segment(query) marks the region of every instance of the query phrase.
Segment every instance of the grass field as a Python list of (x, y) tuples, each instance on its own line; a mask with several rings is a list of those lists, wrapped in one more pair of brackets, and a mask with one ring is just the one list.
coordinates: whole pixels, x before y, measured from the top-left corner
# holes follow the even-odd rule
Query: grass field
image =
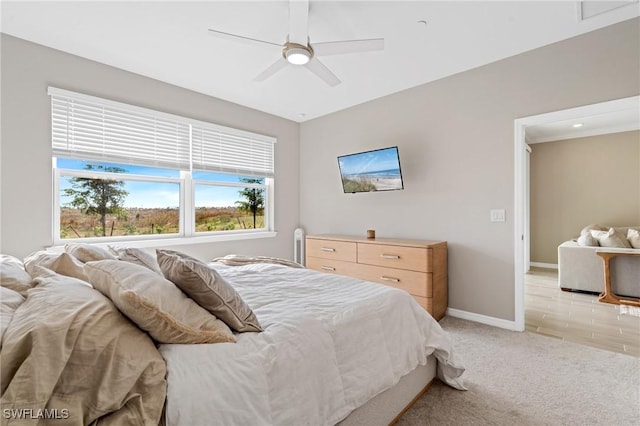
[[(179, 233), (179, 210), (175, 208), (137, 208), (125, 209), (122, 215), (108, 215), (106, 222), (106, 232), (103, 233), (99, 215), (87, 215), (78, 209), (68, 208), (61, 208), (60, 238), (87, 238), (109, 236), (164, 234)], [(196, 208), (196, 232), (253, 229), (253, 216), (241, 211), (234, 207), (224, 208)], [(264, 228), (264, 216), (260, 215), (256, 217), (256, 229)]]

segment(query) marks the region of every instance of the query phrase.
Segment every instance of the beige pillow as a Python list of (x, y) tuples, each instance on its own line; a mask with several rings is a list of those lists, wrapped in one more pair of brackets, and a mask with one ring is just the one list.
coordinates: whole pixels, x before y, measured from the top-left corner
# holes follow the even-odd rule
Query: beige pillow
[(34, 278), (40, 275), (44, 268), (65, 276), (76, 278), (83, 281), (89, 286), (88, 278), (84, 272), (84, 264), (67, 252), (58, 253), (46, 251), (41, 251), (32, 254), (25, 259), (25, 270)]
[(85, 264), (85, 271), (92, 285), (111, 300), (121, 311), (142, 329), (147, 331), (159, 343), (202, 343), (235, 342), (235, 337), (225, 323), (213, 316), (182, 293), (174, 284), (143, 266), (116, 260), (103, 260)]
[(92, 261), (96, 261), (110, 259), (114, 260), (117, 258), (106, 249), (97, 246), (84, 243), (70, 243), (65, 245), (65, 251), (75, 257), (82, 262), (85, 263)]
[(120, 248), (111, 246), (110, 249), (117, 257), (120, 260), (140, 265), (146, 267), (162, 276), (163, 275), (157, 261), (155, 251), (148, 251), (144, 249), (136, 248)]
[(5, 332), (8, 327), (11, 320), (16, 309), (24, 302), (25, 298), (17, 292), (7, 287), (0, 287), (0, 349), (1, 347), (1, 342)]
[(157, 250), (157, 259), (164, 276), (171, 281), (201, 306), (225, 322), (230, 327), (238, 332), (263, 331), (254, 313), (232, 286), (227, 282), (214, 270), (202, 262), (185, 254), (169, 250)]
[(590, 231), (593, 230), (601, 231), (605, 231), (608, 229), (605, 227), (601, 226), (597, 224), (592, 224), (585, 227), (580, 231), (580, 235), (590, 234)]
[(629, 228), (627, 232), (627, 239), (631, 246), (636, 249), (640, 249), (640, 230), (632, 228)]
[(624, 235), (617, 231), (613, 227), (607, 231), (603, 231), (591, 230), (590, 232), (594, 238), (598, 241), (599, 245), (603, 247), (618, 248), (631, 248), (631, 246)]
[(0, 286), (9, 288), (25, 296), (27, 290), (33, 287), (32, 278), (25, 270), (24, 267), (23, 262), (17, 258), (9, 255), (0, 255)]

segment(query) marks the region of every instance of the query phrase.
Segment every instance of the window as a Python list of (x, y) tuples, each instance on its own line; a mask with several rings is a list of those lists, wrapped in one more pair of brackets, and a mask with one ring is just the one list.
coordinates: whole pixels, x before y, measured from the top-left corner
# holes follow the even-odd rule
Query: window
[(72, 240), (116, 240), (223, 235), (255, 234), (273, 230), (272, 200), (274, 169), (273, 152), (275, 142), (274, 138), (114, 102), (49, 87), (52, 103), (52, 141), (54, 180), (54, 243), (63, 243)]

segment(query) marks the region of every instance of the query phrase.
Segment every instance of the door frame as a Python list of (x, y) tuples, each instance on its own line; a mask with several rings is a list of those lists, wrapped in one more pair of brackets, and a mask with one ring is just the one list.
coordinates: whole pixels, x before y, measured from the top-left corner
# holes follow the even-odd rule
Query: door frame
[(529, 171), (527, 165), (527, 155), (526, 128), (530, 126), (568, 120), (573, 120), (591, 116), (632, 109), (640, 110), (640, 96), (634, 96), (600, 103), (573, 108), (520, 118), (514, 120), (514, 246), (515, 298), (514, 329), (518, 331), (524, 331), (525, 325), (524, 298), (524, 277), (530, 262), (529, 256), (530, 250), (525, 248), (525, 241), (528, 245), (530, 241), (528, 226), (529, 212), (528, 198), (529, 200)]

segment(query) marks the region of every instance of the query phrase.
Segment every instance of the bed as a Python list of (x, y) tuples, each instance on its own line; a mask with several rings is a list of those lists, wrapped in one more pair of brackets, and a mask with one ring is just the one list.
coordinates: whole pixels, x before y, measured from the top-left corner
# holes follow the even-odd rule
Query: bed
[[(124, 384), (116, 372), (120, 355), (107, 359), (105, 368), (88, 372), (93, 378), (87, 382), (119, 387), (115, 401), (98, 398), (100, 404), (113, 408), (111, 412), (87, 414), (85, 406), (96, 406), (96, 401), (85, 396), (67, 407), (80, 424), (96, 422), (109, 425), (109, 417), (131, 419), (142, 412), (141, 421), (146, 424), (161, 422), (168, 425), (201, 424), (239, 425), (280, 425), (389, 424), (437, 377), (456, 389), (465, 389), (461, 379), (464, 368), (444, 331), (406, 292), (389, 287), (341, 276), (327, 274), (263, 260), (259, 262), (246, 262), (240, 266), (229, 266), (219, 262), (208, 263), (206, 267), (230, 284), (259, 321), (262, 332), (232, 332), (235, 342), (207, 343), (159, 343), (157, 335), (135, 336), (136, 345), (126, 344), (126, 355), (139, 357)], [(105, 309), (127, 312), (114, 295), (104, 296), (86, 283), (102, 290), (100, 282), (95, 279), (97, 264), (117, 268), (123, 260), (78, 261), (50, 254), (31, 264), (37, 286), (24, 292), (27, 301), (38, 296), (48, 288), (52, 298), (62, 289), (71, 294), (86, 294), (91, 300), (99, 299)], [(40, 401), (13, 383), (22, 363), (34, 361), (17, 355), (4, 345), (21, 346), (35, 334), (24, 330), (23, 322), (26, 302), (16, 308), (12, 319), (3, 321), (3, 345), (0, 355), (2, 366), (2, 405), (9, 408), (52, 409), (62, 410), (75, 389), (65, 389), (66, 399), (52, 397), (48, 401)], [(144, 266), (127, 266), (127, 277), (143, 274)], [(59, 366), (60, 377), (73, 373), (74, 363)], [(152, 396), (135, 399), (141, 388), (148, 385)], [(142, 335), (147, 331), (134, 321), (126, 321)], [(57, 389), (62, 385), (52, 378), (48, 388)], [(22, 329), (22, 335), (11, 331), (13, 326)], [(47, 324), (40, 323), (31, 327), (46, 328)], [(85, 350), (82, 356), (86, 364), (88, 355)], [(130, 313), (122, 319), (137, 318)], [(50, 349), (56, 339), (45, 344)], [(53, 362), (40, 355), (40, 361)], [(157, 411), (161, 399), (163, 410)]]

